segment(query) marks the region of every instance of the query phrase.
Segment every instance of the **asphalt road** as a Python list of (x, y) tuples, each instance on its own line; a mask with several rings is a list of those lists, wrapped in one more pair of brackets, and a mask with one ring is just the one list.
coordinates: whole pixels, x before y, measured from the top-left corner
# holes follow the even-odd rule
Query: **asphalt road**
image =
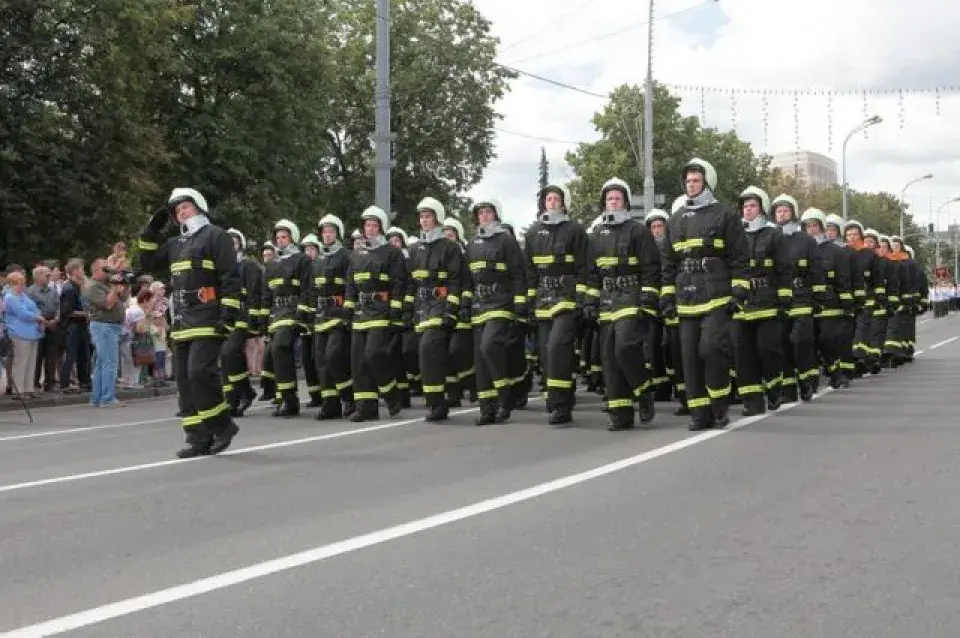
[(33, 426), (13, 411), (0, 417), (0, 630), (16, 636), (71, 635), (105, 637), (524, 637), (660, 636), (695, 637), (956, 637), (960, 624), (960, 433), (956, 407), (960, 384), (960, 319), (921, 320), (917, 362), (764, 418), (735, 422), (730, 430), (691, 435), (663, 403), (652, 431), (609, 433), (596, 397), (581, 400), (575, 429), (552, 431), (536, 404), (502, 427), (473, 428), (473, 411), (464, 411), (448, 424), (423, 424), (418, 410), (405, 411), (401, 419), (363, 424), (271, 420), (262, 410), (242, 420), (236, 447), (222, 457), (185, 461), (170, 460), (181, 439), (172, 399), (160, 399), (107, 411), (79, 407), (41, 409)]

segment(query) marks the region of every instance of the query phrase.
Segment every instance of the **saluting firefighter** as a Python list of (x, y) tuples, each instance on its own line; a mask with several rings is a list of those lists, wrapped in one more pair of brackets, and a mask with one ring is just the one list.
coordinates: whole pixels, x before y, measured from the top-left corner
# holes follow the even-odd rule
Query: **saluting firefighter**
[(387, 241), (385, 235), (389, 222), (387, 214), (379, 207), (370, 206), (361, 215), (364, 237), (363, 243), (352, 256), (347, 273), (345, 307), (352, 312), (351, 331), (351, 363), (356, 409), (350, 417), (353, 422), (379, 419), (379, 396), (384, 398), (391, 418), (402, 411), (396, 385), (396, 367), (393, 357), (394, 340), (399, 338), (404, 328), (404, 297), (408, 276), (406, 264), (402, 252)]
[(852, 348), (855, 361), (854, 377), (859, 377), (873, 369), (875, 365), (879, 365), (880, 351), (873, 352), (870, 344), (872, 331), (873, 311), (877, 303), (874, 277), (878, 275), (876, 264), (879, 258), (864, 242), (864, 226), (856, 220), (848, 220), (843, 227), (846, 244), (853, 254), (851, 273), (852, 285), (857, 311), (854, 340)]
[[(858, 272), (855, 267), (853, 250), (845, 244), (843, 232), (844, 222), (840, 215), (830, 214), (826, 216), (825, 231), (828, 241), (840, 249), (836, 270), (848, 273), (848, 287), (849, 299), (843, 296), (839, 301), (843, 312), (841, 319), (841, 333), (839, 341), (840, 351), (838, 365), (840, 371), (839, 386), (848, 387), (854, 376), (855, 364), (853, 353), (853, 345), (856, 326), (856, 318), (859, 305), (857, 291), (863, 291), (862, 272)], [(831, 374), (831, 386), (836, 381)]]
[(658, 247), (644, 224), (632, 218), (630, 209), (631, 193), (629, 186), (621, 179), (613, 178), (603, 185), (599, 199), (604, 209), (601, 228), (591, 241), (584, 316), (589, 321), (597, 321), (602, 327), (600, 332), (603, 376), (606, 392), (606, 405), (610, 420), (609, 431), (632, 429), (635, 425), (633, 406), (635, 401), (639, 403), (639, 417), (642, 424), (650, 423), (655, 416), (654, 391), (650, 383), (652, 376), (652, 362), (647, 355), (650, 349), (645, 342), (652, 334), (650, 324), (657, 317), (660, 282), (660, 261)]
[(547, 392), (546, 406), (550, 425), (560, 426), (570, 423), (575, 402), (574, 375), (577, 369), (577, 359), (575, 349), (583, 309), (589, 253), (589, 240), (583, 225), (567, 216), (571, 201), (569, 191), (565, 186), (552, 184), (540, 190), (538, 202), (538, 219), (527, 231), (524, 244), (528, 265), (528, 285), (534, 291), (539, 357)]
[(221, 352), (222, 374), (224, 378), (224, 390), (232, 417), (241, 417), (256, 399), (256, 394), (250, 382), (245, 349), (247, 339), (258, 332), (263, 280), (263, 270), (257, 262), (245, 256), (246, 242), (245, 236), (238, 229), (232, 228), (226, 232), (231, 236), (238, 266), (241, 284), (240, 298), (241, 306), (240, 311)]
[(815, 239), (821, 252), (823, 266), (825, 274), (825, 282), (815, 319), (818, 350), (830, 380), (830, 386), (835, 389), (848, 386), (850, 381), (845, 376), (842, 361), (846, 351), (844, 342), (848, 335), (845, 326), (845, 317), (853, 312), (854, 306), (851, 282), (851, 260), (844, 248), (831, 241), (826, 233), (827, 217), (820, 209), (808, 208), (801, 217), (801, 222), (806, 232)]
[(739, 200), (749, 257), (748, 274), (750, 289), (741, 310), (734, 314), (734, 351), (739, 391), (743, 401), (743, 416), (747, 417), (778, 409), (781, 403), (780, 386), (784, 370), (784, 361), (781, 316), (786, 316), (792, 294), (793, 268), (780, 229), (768, 219), (771, 205), (769, 195), (758, 187), (750, 186), (741, 193)]
[[(175, 377), (177, 382), (179, 407), (187, 445), (176, 453), (179, 458), (187, 458), (220, 453), (228, 448), (239, 429), (231, 418), (224, 396), (219, 364), (222, 344), (240, 313), (241, 278), (231, 236), (210, 222), (207, 202), (199, 192), (190, 188), (177, 188), (172, 191), (165, 206), (156, 211), (141, 235), (139, 245), (142, 270), (157, 274), (170, 271), (174, 313), (171, 334), (174, 344)], [(160, 243), (161, 235), (171, 218), (180, 225), (180, 235)]]
[(350, 369), (350, 351), (349, 314), (345, 308), (345, 293), (347, 273), (352, 253), (343, 245), (344, 233), (344, 223), (336, 216), (328, 213), (317, 223), (322, 245), (319, 256), (312, 264), (312, 294), (311, 303), (316, 309), (312, 330), (313, 360), (317, 372), (322, 402), (316, 416), (317, 420), (333, 419), (351, 416), (355, 410)]
[(290, 220), (282, 219), (274, 225), (273, 232), (278, 254), (277, 259), (267, 265), (265, 274), (264, 305), (269, 307), (268, 332), (270, 336), (270, 356), (275, 376), (277, 390), (280, 394), (279, 403), (272, 413), (274, 417), (290, 418), (300, 414), (300, 405), (297, 390), (297, 379), (294, 346), (303, 326), (312, 322), (312, 310), (309, 305), (311, 268), (310, 261), (300, 250), (298, 246), (301, 238), (299, 228)]
[(450, 338), (458, 320), (464, 277), (463, 252), (459, 244), (444, 237), (442, 224), (446, 217), (444, 205), (432, 197), (425, 197), (417, 206), (420, 229), (420, 240), (412, 250), (409, 259), (410, 273), (407, 294), (413, 298), (413, 328), (419, 338), (418, 358), (422, 390), (427, 410), (426, 421), (437, 422), (447, 419), (449, 410), (445, 400), (446, 380), (450, 366), (447, 356), (450, 346)]
[[(449, 355), (451, 363), (446, 378), (446, 403), (448, 408), (461, 408), (464, 391), (469, 391), (470, 401), (476, 401), (476, 388), (473, 352), (473, 332), (470, 320), (470, 300), (461, 300), (459, 313), (450, 341)], [(461, 255), (465, 250), (464, 242), (465, 240), (464, 229), (458, 218), (446, 217), (443, 222), (443, 235), (461, 248)], [(461, 278), (461, 290), (466, 289), (470, 282), (469, 269), (463, 268)]]
[(728, 412), (731, 392), (732, 345), (730, 336), (732, 315), (741, 310), (748, 296), (750, 284), (747, 278), (749, 257), (745, 234), (739, 216), (716, 199), (717, 175), (713, 165), (696, 157), (684, 166), (681, 173), (687, 197), (683, 207), (668, 222), (668, 239), (662, 255), (663, 285), (660, 301), (666, 318), (678, 316), (687, 406), (691, 412), (690, 430), (696, 431), (714, 427), (725, 427), (729, 422)]
[(805, 402), (811, 400), (819, 385), (820, 372), (816, 349), (814, 316), (822, 305), (825, 288), (825, 275), (820, 251), (814, 238), (802, 231), (799, 221), (799, 205), (792, 196), (781, 194), (772, 203), (776, 222), (783, 234), (783, 246), (787, 253), (793, 276), (789, 306), (783, 334), (784, 375), (781, 387), (784, 401), (795, 402), (798, 397)]
[(507, 422), (515, 403), (514, 386), (521, 382), (510, 373), (513, 362), (508, 347), (517, 343), (514, 325), (519, 317), (525, 317), (527, 313), (527, 300), (526, 267), (522, 251), (513, 236), (501, 222), (503, 212), (498, 199), (488, 197), (475, 200), (471, 210), (477, 230), (476, 236), (467, 244), (465, 257), (471, 277), (468, 293), (473, 331), (474, 358), (480, 413), (474, 422), (479, 426)]
[(298, 324), (299, 344), (298, 348), (300, 363), (303, 369), (309, 398), (306, 408), (317, 408), (322, 405), (321, 390), (314, 355), (312, 336), (316, 309), (313, 299), (312, 283), (314, 271), (313, 267), (319, 257), (321, 246), (320, 240), (314, 233), (310, 233), (301, 240), (300, 245), (303, 252), (310, 265), (310, 276), (303, 280), (302, 284), (307, 290), (307, 299), (304, 304), (308, 311), (300, 314), (300, 320)]
[[(673, 393), (672, 369), (668, 370), (670, 360), (667, 343), (666, 330), (658, 309), (657, 317), (650, 321), (650, 334), (646, 342), (648, 361), (652, 361), (652, 376), (651, 383), (656, 401), (671, 401)], [(666, 227), (669, 217), (667, 212), (658, 208), (654, 208), (645, 215), (643, 222), (652, 236), (659, 253), (666, 235)], [(658, 292), (661, 284), (658, 272), (658, 281), (656, 285)]]

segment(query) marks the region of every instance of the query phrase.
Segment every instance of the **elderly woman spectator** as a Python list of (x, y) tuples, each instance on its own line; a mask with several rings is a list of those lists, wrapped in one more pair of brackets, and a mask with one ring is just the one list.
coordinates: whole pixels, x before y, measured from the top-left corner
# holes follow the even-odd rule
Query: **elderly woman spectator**
[(37, 345), (43, 335), (45, 320), (36, 303), (25, 293), (26, 279), (22, 272), (14, 272), (7, 277), (8, 291), (4, 296), (4, 324), (13, 346), (12, 377), (15, 388), (26, 398), (33, 398), (35, 394), (34, 378), (37, 356)]
[(135, 300), (126, 309), (120, 346), (121, 372), (123, 376), (122, 384), (128, 389), (139, 389), (143, 387), (140, 381), (141, 374), (143, 367), (134, 360), (133, 346), (136, 339), (142, 336), (146, 336), (152, 351), (153, 345), (153, 328), (154, 320), (153, 313), (155, 302), (154, 294), (148, 288), (140, 291)]

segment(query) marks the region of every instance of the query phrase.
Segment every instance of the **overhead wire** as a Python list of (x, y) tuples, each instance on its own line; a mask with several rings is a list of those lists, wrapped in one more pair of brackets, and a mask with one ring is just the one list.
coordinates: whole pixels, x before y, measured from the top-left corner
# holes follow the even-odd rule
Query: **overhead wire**
[(501, 47), (499, 53), (505, 52), (529, 41), (529, 38), (546, 28), (557, 24), (571, 15), (580, 11), (597, 1), (595, 0), (586, 0), (586, 1), (569, 10), (553, 20), (544, 24), (538, 24), (538, 28), (536, 32), (531, 33), (526, 36)]

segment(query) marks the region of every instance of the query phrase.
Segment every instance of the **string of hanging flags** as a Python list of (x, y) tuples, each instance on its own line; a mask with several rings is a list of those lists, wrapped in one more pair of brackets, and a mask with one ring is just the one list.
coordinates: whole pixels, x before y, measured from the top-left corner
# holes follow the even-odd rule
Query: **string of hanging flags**
[[(708, 96), (725, 96), (729, 101), (731, 129), (736, 132), (741, 121), (741, 110), (749, 98), (760, 98), (763, 124), (763, 136), (764, 146), (768, 145), (771, 97), (789, 100), (792, 110), (794, 145), (799, 149), (800, 142), (801, 104), (803, 98), (821, 98), (825, 100), (828, 153), (832, 151), (834, 142), (834, 112), (843, 97), (862, 100), (862, 112), (865, 119), (871, 115), (871, 99), (882, 99), (886, 101), (893, 97), (897, 102), (897, 119), (900, 129), (904, 129), (907, 122), (905, 100), (910, 96), (920, 96), (932, 98), (932, 112), (937, 116), (941, 116), (941, 101), (944, 96), (960, 95), (960, 85), (947, 85), (921, 88), (917, 87), (836, 89), (814, 88), (803, 89), (785, 88), (749, 88), (660, 83), (673, 92), (698, 97), (701, 124), (707, 125)], [(863, 130), (864, 137), (868, 136), (868, 130)]]

